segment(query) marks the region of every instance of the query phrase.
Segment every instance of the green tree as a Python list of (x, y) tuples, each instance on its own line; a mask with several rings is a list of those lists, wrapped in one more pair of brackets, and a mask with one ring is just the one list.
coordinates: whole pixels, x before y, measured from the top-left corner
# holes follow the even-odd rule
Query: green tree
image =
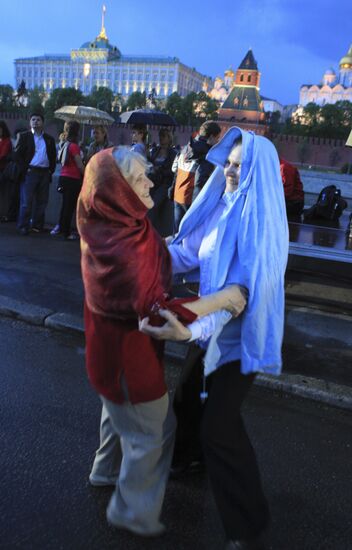
[(306, 105), (303, 110), (302, 125), (303, 123), (307, 135), (313, 136), (317, 135), (320, 118), (320, 106), (316, 104), (311, 102)]
[(129, 96), (125, 106), (128, 111), (146, 107), (146, 93), (144, 92), (137, 91), (135, 92), (134, 92)]
[(197, 94), (194, 103), (193, 108), (198, 120), (197, 123), (202, 123), (207, 120), (215, 120), (219, 117), (217, 112), (219, 105), (217, 101), (211, 98), (203, 91), (202, 91)]
[(29, 112), (32, 112), (37, 111), (42, 112), (44, 111), (43, 107), (46, 99), (46, 94), (43, 87), (34, 87), (34, 89), (28, 91), (27, 107)]
[(281, 126), (280, 122), (281, 116), (281, 114), (279, 110), (271, 112), (266, 112), (265, 115), (266, 124), (269, 126), (270, 133), (276, 134), (280, 132)]
[(54, 89), (49, 98), (45, 104), (45, 115), (48, 120), (53, 120), (55, 117), (54, 112), (61, 107), (67, 105), (83, 105), (87, 103), (81, 91), (74, 88), (68, 88), (60, 88)]
[(111, 114), (112, 108), (112, 104), (114, 99), (114, 95), (111, 89), (107, 87), (93, 87), (91, 94), (87, 98), (88, 103), (92, 106), (107, 112)]
[(182, 123), (182, 119), (183, 113), (182, 108), (183, 100), (181, 96), (176, 92), (174, 92), (169, 96), (167, 97), (165, 105), (165, 112), (169, 114), (171, 116), (175, 118), (175, 119), (178, 123)]
[(183, 98), (182, 102), (182, 106), (180, 119), (180, 123), (185, 125), (194, 126), (198, 126), (198, 118), (194, 108), (196, 103), (197, 98), (197, 94), (195, 92), (191, 92)]
[(4, 85), (0, 85), (0, 111), (3, 112), (10, 112), (14, 110), (16, 105), (15, 102), (15, 92), (12, 86), (8, 84)]
[(343, 113), (343, 116), (344, 126), (347, 127), (347, 133), (346, 138), (349, 133), (352, 127), (352, 102), (350, 101), (345, 100), (343, 101), (337, 101), (335, 105), (341, 109)]
[(343, 125), (343, 111), (335, 104), (327, 104), (320, 108), (320, 123), (317, 129), (317, 133), (316, 135), (328, 138), (340, 137), (342, 135)]

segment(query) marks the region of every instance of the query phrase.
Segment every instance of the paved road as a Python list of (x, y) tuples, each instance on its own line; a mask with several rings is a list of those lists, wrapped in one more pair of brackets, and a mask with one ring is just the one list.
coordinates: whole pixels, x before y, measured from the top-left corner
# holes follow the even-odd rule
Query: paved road
[[(149, 541), (107, 527), (105, 520), (105, 509), (110, 494), (109, 490), (91, 488), (86, 481), (97, 441), (100, 407), (99, 400), (89, 386), (84, 372), (84, 342), (81, 337), (53, 332), (7, 319), (0, 319), (0, 400), (1, 420), (0, 425), (1, 451), (0, 546), (2, 550), (103, 550), (107, 549), (126, 550), (215, 550), (223, 548), (223, 534), (206, 478), (199, 476), (169, 483), (164, 506), (164, 519), (169, 531), (163, 538)], [(273, 522), (268, 538), (270, 550), (352, 550), (352, 479), (351, 460), (352, 438), (352, 414), (286, 396), (275, 395), (256, 389), (251, 395), (245, 408), (245, 415), (262, 468), (263, 478), (273, 513)], [(169, 385), (173, 388), (177, 375), (177, 369), (168, 366)]]

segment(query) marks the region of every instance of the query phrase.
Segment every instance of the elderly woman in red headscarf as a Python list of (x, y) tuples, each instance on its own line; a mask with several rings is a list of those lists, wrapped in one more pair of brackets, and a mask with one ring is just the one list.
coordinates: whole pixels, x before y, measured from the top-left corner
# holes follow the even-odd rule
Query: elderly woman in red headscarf
[[(103, 405), (100, 432), (100, 446), (96, 454), (89, 482), (95, 486), (116, 485), (107, 510), (107, 519), (112, 526), (126, 528), (135, 533), (148, 536), (161, 534), (165, 528), (160, 521), (160, 513), (174, 445), (175, 420), (169, 401), (164, 375), (162, 343), (138, 331), (138, 319), (148, 317), (154, 323), (172, 323), (176, 317), (185, 324), (193, 322), (196, 318), (222, 308), (238, 313), (245, 307), (245, 301), (238, 286), (234, 286), (210, 296), (190, 301), (170, 298), (171, 278), (171, 262), (167, 248), (147, 217), (148, 210), (154, 205), (149, 193), (153, 184), (146, 176), (147, 162), (141, 155), (124, 146), (99, 152), (93, 157), (87, 167), (77, 209), (77, 224), (81, 238), (82, 272), (85, 290), (86, 361), (89, 379), (101, 398)], [(183, 337), (188, 339), (188, 329)]]

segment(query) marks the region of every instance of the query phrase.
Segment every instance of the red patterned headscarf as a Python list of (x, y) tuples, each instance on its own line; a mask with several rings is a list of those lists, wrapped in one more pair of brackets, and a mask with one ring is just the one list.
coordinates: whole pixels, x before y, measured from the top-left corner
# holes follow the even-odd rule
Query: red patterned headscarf
[(146, 215), (148, 210), (135, 193), (122, 175), (113, 157), (113, 149), (109, 148), (94, 155), (86, 168), (83, 185), (77, 206), (77, 224), (81, 239), (81, 265), (87, 305), (91, 311), (109, 317), (121, 319), (149, 316), (156, 304), (163, 305), (171, 287), (171, 260), (164, 242), (154, 229)]

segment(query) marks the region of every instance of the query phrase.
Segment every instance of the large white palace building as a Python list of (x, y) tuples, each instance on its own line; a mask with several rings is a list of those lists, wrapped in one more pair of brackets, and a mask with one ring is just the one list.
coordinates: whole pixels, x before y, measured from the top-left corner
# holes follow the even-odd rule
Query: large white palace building
[(123, 55), (117, 47), (110, 44), (105, 29), (105, 7), (103, 7), (102, 26), (100, 34), (92, 41), (84, 43), (80, 48), (71, 50), (71, 54), (53, 55), (46, 55), (28, 58), (20, 58), (15, 60), (15, 80), (17, 88), (23, 80), (28, 90), (40, 86), (48, 93), (57, 88), (73, 87), (80, 90), (85, 94), (89, 94), (93, 88), (102, 86), (110, 88), (115, 94), (120, 94), (126, 99), (132, 92), (139, 91), (149, 94), (154, 89), (157, 97), (164, 98), (177, 91), (182, 97), (191, 92), (197, 92), (212, 87), (212, 79), (185, 65), (177, 57), (157, 56), (139, 56)]

